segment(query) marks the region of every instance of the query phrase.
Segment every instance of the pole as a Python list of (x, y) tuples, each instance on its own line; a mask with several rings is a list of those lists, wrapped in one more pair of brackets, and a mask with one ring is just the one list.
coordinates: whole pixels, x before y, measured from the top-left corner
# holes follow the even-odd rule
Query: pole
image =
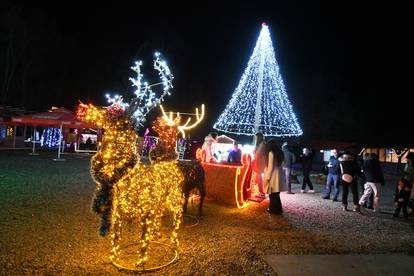
[(61, 153), (61, 148), (63, 137), (62, 129), (63, 127), (63, 121), (60, 126), (59, 144), (58, 149), (58, 155), (56, 159), (52, 159), (55, 161), (65, 161), (65, 159), (61, 158), (60, 159)]
[(35, 145), (36, 131), (36, 127), (34, 127), (33, 131), (33, 135), (32, 144), (33, 142), (32, 147), (32, 154), (35, 154)]
[(14, 126), (13, 137), (13, 148), (16, 148), (16, 139), (17, 125)]
[(59, 140), (58, 155), (58, 160), (60, 157), (61, 152), (62, 136), (62, 123), (60, 126)]
[(23, 132), (23, 140), (27, 139), (26, 138), (27, 131), (27, 127), (25, 124)]
[(263, 84), (264, 64), (265, 60), (263, 59), (265, 58), (263, 48), (263, 38), (262, 38), (260, 43), (261, 43), (259, 48), (260, 52), (260, 56), (259, 73), (258, 79), (257, 98), (256, 104), (255, 111), (254, 132), (257, 133), (259, 129), (259, 127), (261, 120), (261, 105), (263, 89)]
[(33, 145), (32, 148), (32, 152), (28, 154), (31, 155), (38, 155), (40, 154), (35, 152), (36, 135), (36, 127), (34, 127), (33, 132), (33, 137), (32, 141)]

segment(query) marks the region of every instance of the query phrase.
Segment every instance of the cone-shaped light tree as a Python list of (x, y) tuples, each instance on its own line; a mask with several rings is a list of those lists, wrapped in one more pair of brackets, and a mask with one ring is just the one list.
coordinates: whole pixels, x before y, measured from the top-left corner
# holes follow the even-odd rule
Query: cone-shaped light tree
[(268, 26), (263, 22), (261, 31), (252, 55), (238, 85), (233, 94), (231, 99), (226, 108), (214, 125), (214, 128), (220, 131), (242, 135), (253, 135), (257, 132), (261, 132), (266, 136), (276, 136), (280, 137), (291, 136), (300, 136), (303, 132), (293, 111), (292, 106), (288, 98), (281, 74), (276, 60)]

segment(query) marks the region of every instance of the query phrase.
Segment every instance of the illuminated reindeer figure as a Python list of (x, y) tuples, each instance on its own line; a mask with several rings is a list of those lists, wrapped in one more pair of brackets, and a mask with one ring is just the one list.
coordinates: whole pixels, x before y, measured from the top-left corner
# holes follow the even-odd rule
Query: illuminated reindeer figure
[[(176, 159), (170, 154), (168, 149), (164, 152), (160, 151), (156, 162), (150, 165), (146, 165), (137, 161), (135, 151), (135, 145), (137, 137), (130, 118), (123, 110), (115, 110), (111, 108), (102, 109), (89, 105), (82, 105), (78, 114), (82, 112), (84, 120), (96, 124), (104, 129), (105, 133), (99, 152), (91, 159), (91, 173), (97, 184), (93, 209), (103, 216), (101, 234), (106, 234), (110, 226), (112, 226), (112, 261), (117, 262), (122, 250), (122, 223), (129, 221), (137, 221), (140, 235), (138, 255), (136, 265), (143, 265), (148, 259), (147, 251), (149, 244), (154, 238), (158, 238), (160, 234), (162, 216), (168, 211), (172, 212), (173, 222), (173, 229), (170, 236), (171, 243), (178, 246), (177, 232), (181, 222), (183, 207), (183, 194), (182, 189), (184, 181), (184, 177)], [(171, 145), (170, 141), (160, 139), (160, 145)], [(169, 128), (175, 131), (175, 137), (179, 131), (175, 128)]]
[[(111, 97), (108, 93), (106, 96), (111, 105), (107, 108), (98, 108), (91, 105), (87, 105), (81, 104), (78, 109), (78, 118), (91, 122), (104, 129), (105, 134), (99, 148), (99, 150), (91, 160), (91, 174), (97, 185), (92, 209), (102, 216), (100, 231), (100, 235), (105, 236), (109, 231), (111, 224), (111, 217), (113, 193), (113, 185), (119, 181), (138, 161), (135, 152), (135, 142), (137, 138), (136, 132), (142, 125), (145, 120), (147, 114), (155, 107), (163, 101), (164, 97), (170, 94), (169, 90), (172, 88), (172, 84), (173, 76), (165, 61), (161, 59), (160, 54), (156, 52), (153, 66), (158, 72), (161, 82), (150, 85), (145, 82), (142, 83), (143, 76), (141, 72), (142, 61), (137, 61), (131, 69), (136, 73), (136, 78), (130, 78), (131, 83), (136, 89), (134, 93), (136, 96), (131, 99), (129, 104), (123, 102), (122, 96)], [(163, 91), (159, 97), (153, 92), (152, 87), (163, 85)]]
[[(177, 232), (181, 223), (183, 208), (183, 194), (186, 194), (185, 209), (189, 193), (194, 187), (198, 187), (201, 194), (200, 213), (205, 193), (204, 184), (204, 172), (200, 164), (181, 164), (176, 160), (175, 149), (175, 141), (179, 132), (183, 132), (190, 127), (189, 120), (182, 126), (178, 126), (178, 118), (177, 124), (165, 125), (158, 124), (159, 146), (153, 154), (154, 162), (150, 165), (141, 164), (138, 159), (135, 147), (137, 139), (136, 132), (142, 125), (148, 112), (162, 101), (163, 97), (168, 95), (171, 87), (172, 76), (165, 62), (160, 60), (158, 54), (153, 67), (158, 71), (162, 81), (156, 85), (141, 84), (140, 61), (132, 68), (137, 74), (137, 79), (130, 79), (137, 89), (135, 93), (136, 97), (131, 100), (129, 104), (123, 102), (122, 97), (118, 96), (113, 97), (107, 96), (111, 106), (104, 108), (81, 104), (78, 110), (78, 117), (96, 125), (104, 130), (103, 138), (98, 151), (91, 160), (91, 174), (96, 183), (96, 190), (92, 208), (97, 213), (102, 216), (100, 233), (103, 237), (110, 231), (111, 235), (112, 249), (111, 259), (115, 265), (120, 260), (123, 246), (122, 235), (123, 221), (137, 222), (140, 235), (136, 266), (144, 265), (148, 260), (148, 247), (151, 241), (160, 236), (161, 219), (166, 211), (171, 211), (173, 219), (173, 230), (169, 236), (172, 243), (178, 246)], [(157, 98), (150, 88), (161, 83), (164, 87), (163, 94)], [(188, 173), (189, 177), (185, 178), (183, 172)]]
[(92, 206), (92, 210), (101, 216), (101, 225), (99, 230), (100, 236), (106, 236), (111, 226), (111, 215), (113, 207), (113, 188), (116, 183), (136, 165), (138, 161), (135, 152), (135, 143), (137, 136), (130, 119), (123, 111), (110, 108), (99, 108), (91, 105), (80, 104), (76, 115), (81, 119), (94, 124), (101, 128), (106, 132), (100, 145), (99, 150), (91, 159), (90, 168), (90, 173), (96, 184), (95, 194)]
[[(206, 191), (204, 182), (205, 178), (204, 170), (201, 164), (198, 160), (191, 160), (187, 161), (179, 160), (179, 164), (180, 168), (184, 175), (185, 181), (184, 179), (183, 190), (185, 200), (183, 208), (185, 214), (187, 210), (188, 201), (191, 191), (197, 188), (200, 198), (199, 208), (198, 213), (200, 217), (202, 213), (203, 203), (206, 195)], [(161, 123), (159, 119), (155, 128), (154, 128), (156, 132), (167, 133), (167, 131), (157, 131), (166, 125), (173, 129), (177, 129), (181, 134), (184, 139), (185, 137), (185, 132), (193, 128), (199, 124), (203, 120), (205, 113), (205, 108), (204, 103), (201, 107), (201, 115), (197, 107), (195, 112), (196, 121), (190, 125), (191, 119), (190, 116), (183, 125), (180, 125), (181, 121), (180, 113), (179, 112), (175, 118), (173, 116), (174, 112), (171, 112), (167, 115), (162, 105), (160, 106), (162, 113), (162, 118), (165, 123)], [(160, 140), (165, 140), (162, 136)], [(175, 150), (175, 144), (170, 146), (171, 148), (173, 145)]]
[[(137, 139), (136, 131), (141, 127), (147, 114), (162, 101), (172, 87), (171, 82), (173, 78), (166, 63), (157, 54), (153, 64), (160, 76), (161, 82), (153, 85), (141, 84), (142, 75), (140, 71), (141, 62), (137, 62), (133, 69), (137, 74), (137, 79), (130, 79), (136, 88), (135, 97), (131, 99), (129, 104), (123, 102), (122, 97), (118, 96), (113, 97), (107, 96), (110, 106), (106, 108), (98, 108), (91, 105), (81, 104), (78, 110), (78, 116), (82, 119), (103, 128), (104, 134), (99, 150), (91, 160), (91, 174), (96, 183), (96, 191), (92, 209), (103, 217), (99, 234), (104, 236), (111, 230), (112, 251), (111, 259), (115, 265), (121, 257), (122, 247), (122, 222), (129, 221), (137, 222), (140, 235), (138, 255), (135, 265), (144, 265), (148, 259), (148, 247), (151, 241), (160, 236), (161, 218), (166, 211), (171, 211), (173, 219), (173, 229), (170, 235), (170, 240), (174, 245), (178, 245), (177, 232), (181, 223), (183, 203), (183, 196), (182, 189), (184, 178), (176, 160), (168, 159), (159, 161), (151, 165), (145, 165), (140, 163), (135, 152), (135, 147)], [(157, 85), (163, 85), (164, 89), (161, 97), (156, 97), (151, 88)]]

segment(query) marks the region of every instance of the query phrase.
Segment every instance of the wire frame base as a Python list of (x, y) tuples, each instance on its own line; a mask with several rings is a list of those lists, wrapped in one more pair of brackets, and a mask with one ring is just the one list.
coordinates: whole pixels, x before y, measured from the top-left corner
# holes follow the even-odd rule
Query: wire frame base
[[(193, 227), (198, 225), (199, 223), (199, 218), (195, 216), (186, 214), (183, 214), (183, 226), (187, 228)], [(189, 223), (189, 221), (191, 221), (194, 223)]]
[[(178, 251), (172, 246), (164, 242), (152, 241), (150, 245), (158, 245), (157, 248), (161, 248), (162, 247), (167, 250), (171, 252), (173, 256), (160, 264), (150, 264), (136, 265), (133, 261), (129, 262), (121, 259), (123, 258), (118, 257), (119, 261), (114, 258), (111, 262), (114, 266), (120, 270), (125, 270), (139, 272), (148, 272), (158, 270), (167, 266), (175, 262), (178, 258)], [(122, 252), (123, 251), (134, 246), (138, 246), (138, 243), (130, 243), (121, 247)], [(151, 256), (149, 258), (151, 261)]]
[[(185, 214), (182, 215), (182, 223), (183, 227), (188, 228), (190, 228), (198, 225), (200, 221), (198, 217), (193, 215), (190, 215), (185, 213)], [(163, 218), (168, 218), (172, 217), (168, 214), (169, 215), (164, 215)]]

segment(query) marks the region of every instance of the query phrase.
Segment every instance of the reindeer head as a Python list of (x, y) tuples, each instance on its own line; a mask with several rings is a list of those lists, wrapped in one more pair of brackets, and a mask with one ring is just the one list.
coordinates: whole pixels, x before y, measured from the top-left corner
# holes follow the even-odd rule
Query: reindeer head
[(190, 125), (191, 117), (187, 118), (186, 122), (183, 124), (181, 124), (181, 117), (180, 113), (175, 113), (178, 115), (175, 117), (173, 116), (174, 112), (169, 112), (169, 115), (166, 114), (163, 107), (161, 105), (161, 109), (163, 116), (158, 118), (154, 124), (153, 129), (158, 133), (159, 137), (156, 149), (152, 151), (151, 156), (150, 154), (152, 160), (160, 161), (177, 159), (178, 155), (176, 149), (176, 141), (180, 133), (184, 139), (185, 137), (185, 131), (193, 128), (201, 122), (204, 117), (205, 110), (202, 104), (201, 111), (201, 115), (196, 107), (196, 113), (191, 115), (195, 115), (197, 121)]
[[(79, 117), (104, 129), (103, 139), (98, 152), (92, 161), (92, 169), (96, 175), (100, 175), (106, 179), (114, 180), (128, 168), (136, 163), (136, 159), (135, 148), (137, 137), (136, 133), (142, 125), (146, 116), (152, 109), (163, 101), (164, 97), (170, 94), (169, 90), (172, 88), (172, 82), (173, 76), (165, 61), (161, 59), (160, 54), (156, 52), (154, 62), (154, 67), (160, 77), (161, 81), (150, 85), (146, 82), (142, 83), (141, 65), (142, 61), (137, 61), (135, 65), (131, 68), (137, 74), (136, 78), (130, 78), (132, 84), (136, 89), (133, 97), (129, 103), (125, 103), (122, 96), (116, 95), (113, 97), (107, 94), (106, 97), (111, 105), (106, 108), (99, 108), (92, 105), (80, 105), (78, 112)], [(162, 85), (163, 89), (158, 97), (152, 89), (154, 87)]]
[(86, 104), (80, 103), (77, 109), (77, 117), (81, 120), (93, 124), (106, 131), (110, 129), (116, 129), (120, 131), (124, 130), (133, 129), (133, 124), (132, 120), (122, 108), (118, 105), (114, 104), (108, 107), (98, 107), (91, 104)]
[(80, 103), (77, 113), (78, 118), (102, 128), (104, 133), (102, 141), (99, 145), (99, 151), (94, 157), (92, 161), (92, 168), (97, 178), (101, 181), (112, 182), (121, 177), (125, 169), (134, 165), (137, 160), (135, 152), (135, 143), (137, 136), (130, 118), (123, 110), (113, 106), (104, 108), (95, 106), (90, 104), (88, 105)]
[[(150, 151), (150, 156), (152, 161), (160, 161), (177, 160), (178, 156), (176, 149), (176, 140), (179, 132), (177, 127), (171, 126), (162, 118), (158, 117), (153, 126), (154, 131), (158, 134), (158, 140), (156, 148)], [(176, 119), (179, 120), (179, 118)]]
[(201, 109), (201, 114), (199, 114), (199, 112), (198, 108), (195, 109), (196, 113), (195, 114), (181, 113), (182, 114), (195, 115), (196, 119), (196, 121), (192, 124), (190, 124), (191, 120), (191, 117), (188, 117), (185, 124), (181, 125), (180, 126), (181, 121), (181, 117), (179, 112), (175, 113), (177, 114), (176, 118), (173, 118), (173, 116), (174, 112), (169, 112), (169, 115), (166, 114), (162, 105), (160, 106), (163, 116), (162, 118), (165, 120), (168, 125), (172, 127), (176, 127), (181, 134), (184, 139), (185, 137), (185, 131), (187, 131), (193, 128), (199, 124), (203, 119), (205, 114), (205, 108), (204, 104), (202, 104)]

